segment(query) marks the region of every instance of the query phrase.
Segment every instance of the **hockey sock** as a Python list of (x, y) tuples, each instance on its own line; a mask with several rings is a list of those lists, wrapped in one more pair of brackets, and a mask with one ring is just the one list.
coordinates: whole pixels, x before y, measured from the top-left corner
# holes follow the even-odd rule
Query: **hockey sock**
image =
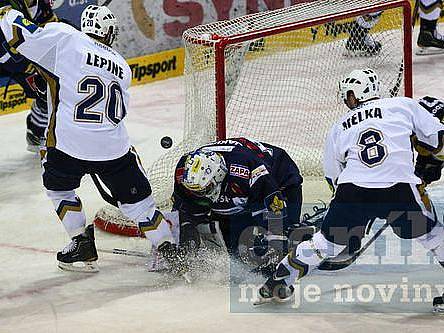
[[(420, 18), (432, 21), (435, 20), (435, 21), (439, 18), (441, 10), (441, 0), (420, 0)], [(435, 22), (435, 27), (436, 27), (436, 23)], [(422, 19), (421, 22), (422, 24)]]
[(282, 265), (285, 266), (290, 273), (288, 277), (284, 278), (287, 285), (292, 285), (297, 280), (305, 276), (322, 263), (325, 259), (337, 256), (341, 251), (345, 249), (346, 245), (339, 245), (331, 242), (326, 239), (320, 231), (313, 235), (313, 238), (307, 241), (302, 242), (295, 247), (280, 263), (278, 267)]
[(74, 191), (55, 191), (47, 190), (47, 195), (52, 201), (55, 208), (57, 214), (69, 236), (72, 238), (81, 234), (85, 231), (86, 219), (82, 206), (80, 199), (76, 195)]
[(120, 204), (119, 207), (122, 213), (130, 219), (136, 222), (141, 232), (143, 232), (148, 240), (156, 247), (166, 241), (173, 243), (175, 243), (171, 229), (172, 229), (171, 225), (164, 217), (161, 212), (156, 209), (152, 196), (148, 196), (148, 197), (134, 204)]
[(428, 233), (420, 237), (416, 238), (416, 239), (425, 249), (433, 252), (442, 266), (444, 266), (444, 226), (438, 222), (434, 228)]

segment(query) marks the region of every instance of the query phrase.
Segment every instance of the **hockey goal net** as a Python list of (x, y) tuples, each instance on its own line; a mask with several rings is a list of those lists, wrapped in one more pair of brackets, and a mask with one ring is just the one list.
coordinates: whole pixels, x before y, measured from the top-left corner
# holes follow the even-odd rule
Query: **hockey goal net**
[[(162, 208), (169, 206), (174, 180), (174, 168), (181, 154), (214, 140), (232, 137), (246, 136), (282, 147), (288, 151), (300, 168), (303, 176), (322, 177), (322, 154), (325, 137), (331, 125), (346, 109), (337, 96), (338, 81), (353, 69), (369, 67), (376, 70), (382, 82), (384, 97), (399, 95), (412, 96), (411, 67), (411, 8), (408, 0), (329, 0), (306, 2), (278, 10), (268, 11), (195, 27), (184, 32), (183, 39), (186, 55), (185, 65), (186, 109), (183, 141), (155, 162), (149, 170), (151, 183), (157, 204)], [(373, 44), (379, 47), (366, 50), (364, 45)]]

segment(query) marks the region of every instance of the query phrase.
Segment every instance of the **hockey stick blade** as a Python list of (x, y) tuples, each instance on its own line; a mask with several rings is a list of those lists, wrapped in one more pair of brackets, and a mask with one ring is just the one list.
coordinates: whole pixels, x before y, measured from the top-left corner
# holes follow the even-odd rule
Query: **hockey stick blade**
[(99, 252), (112, 254), (130, 256), (134, 257), (151, 258), (151, 256), (147, 253), (140, 251), (128, 250), (126, 249), (114, 248), (112, 249), (98, 249)]
[[(135, 257), (147, 258), (151, 258), (153, 257), (149, 254), (141, 251), (130, 250), (118, 248), (115, 248), (111, 249), (98, 249), (98, 252), (105, 253)], [(194, 280), (190, 272), (186, 272), (179, 275), (184, 279), (187, 284), (192, 284)]]
[(339, 270), (347, 267), (356, 261), (358, 257), (364, 253), (382, 233), (386, 230), (390, 223), (385, 222), (381, 228), (375, 233), (363, 247), (351, 256), (347, 256), (343, 253), (349, 251), (347, 247), (341, 254), (334, 258), (328, 259), (321, 264), (318, 268), (320, 270)]

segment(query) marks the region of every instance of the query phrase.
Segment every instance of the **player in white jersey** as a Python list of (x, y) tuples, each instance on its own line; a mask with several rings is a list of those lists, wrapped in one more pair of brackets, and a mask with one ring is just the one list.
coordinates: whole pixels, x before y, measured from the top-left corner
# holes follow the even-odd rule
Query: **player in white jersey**
[(336, 191), (319, 232), (315, 233), (312, 239), (301, 243), (288, 254), (279, 264), (275, 273), (259, 291), (261, 302), (283, 301), (291, 297), (295, 280), (304, 277), (327, 259), (334, 257), (346, 249), (351, 255), (361, 247), (361, 240), (364, 236), (367, 225), (376, 218), (386, 219), (396, 235), (404, 239), (415, 239), (427, 249), (433, 251), (439, 262), (444, 263), (444, 233), (442, 225), (438, 222), (431, 203), (425, 192), (420, 180), (414, 173), (414, 156), (410, 138), (415, 135), (417, 145), (431, 152), (438, 158), (443, 159), (442, 153), (444, 126), (416, 101), (410, 98), (400, 97), (381, 99), (379, 93), (379, 79), (372, 69), (352, 71), (340, 84), (340, 93), (350, 111), (342, 116), (333, 126), (328, 135), (325, 148), (324, 161), (324, 170), (326, 178)]
[[(437, 30), (437, 24), (442, 12), (442, 0), (416, 0), (413, 12), (413, 21), (416, 21), (419, 16), (420, 20), (420, 29), (417, 40), (418, 49), (416, 55), (427, 55), (444, 53), (444, 36)], [(379, 54), (382, 48), (381, 42), (375, 39), (370, 33), (371, 29), (378, 23), (383, 12), (378, 10), (378, 12), (367, 14), (359, 17), (350, 25), (349, 30), (350, 36), (347, 41), (346, 46), (347, 51), (346, 55), (357, 56), (371, 56)]]
[(86, 227), (86, 218), (80, 199), (75, 193), (84, 174), (96, 174), (109, 189), (124, 215), (136, 222), (154, 246), (164, 244), (165, 254), (174, 253), (175, 247), (169, 224), (155, 207), (149, 183), (136, 152), (131, 146), (123, 120), (127, 112), (131, 70), (121, 55), (111, 48), (117, 33), (116, 18), (107, 7), (87, 6), (81, 17), (82, 32), (64, 23), (49, 23), (42, 29), (29, 21), (18, 11), (5, 6), (0, 9), (0, 29), (8, 42), (6, 46), (11, 53), (18, 52), (38, 64), (49, 85), (50, 118), (46, 136), (46, 153), (42, 153), (43, 183), (61, 221), (72, 240), (57, 256), (61, 269), (97, 272), (97, 253), (94, 242), (93, 225)]
[(378, 12), (366, 14), (367, 15), (360, 16), (353, 22), (351, 24), (349, 28), (349, 32), (350, 36), (347, 40), (346, 45), (346, 49), (348, 52), (344, 55), (355, 56), (373, 56), (379, 54), (382, 48), (382, 44), (373, 37), (370, 33), (371, 29), (378, 23), (383, 12), (379, 10)]
[[(418, 9), (420, 20), (420, 30), (417, 41), (417, 44), (419, 48), (416, 54), (419, 55), (424, 55), (435, 54), (444, 52), (444, 36), (438, 31), (437, 26), (438, 20), (440, 16), (442, 8), (442, 0), (416, 0), (416, 4), (419, 8)], [(416, 16), (412, 19), (416, 20)]]

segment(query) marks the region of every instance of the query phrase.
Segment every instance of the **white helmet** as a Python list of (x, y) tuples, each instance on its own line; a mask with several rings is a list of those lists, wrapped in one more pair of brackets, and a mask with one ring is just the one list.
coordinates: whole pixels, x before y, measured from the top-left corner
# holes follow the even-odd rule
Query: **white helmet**
[(363, 102), (373, 98), (380, 98), (380, 82), (378, 76), (372, 69), (368, 68), (361, 70), (354, 70), (343, 79), (339, 83), (339, 91), (341, 99), (345, 101), (347, 100), (347, 92), (352, 90), (358, 102)]
[(88, 5), (84, 10), (81, 15), (81, 31), (87, 34), (92, 34), (101, 38), (106, 38), (107, 45), (111, 45), (118, 33), (117, 20), (114, 14), (105, 6)]
[(209, 150), (199, 149), (189, 154), (186, 160), (184, 169), (183, 180), (183, 186), (195, 194), (199, 196), (208, 198), (214, 202), (218, 199), (221, 191), (222, 182), (227, 174), (227, 169), (223, 157), (219, 154)]

